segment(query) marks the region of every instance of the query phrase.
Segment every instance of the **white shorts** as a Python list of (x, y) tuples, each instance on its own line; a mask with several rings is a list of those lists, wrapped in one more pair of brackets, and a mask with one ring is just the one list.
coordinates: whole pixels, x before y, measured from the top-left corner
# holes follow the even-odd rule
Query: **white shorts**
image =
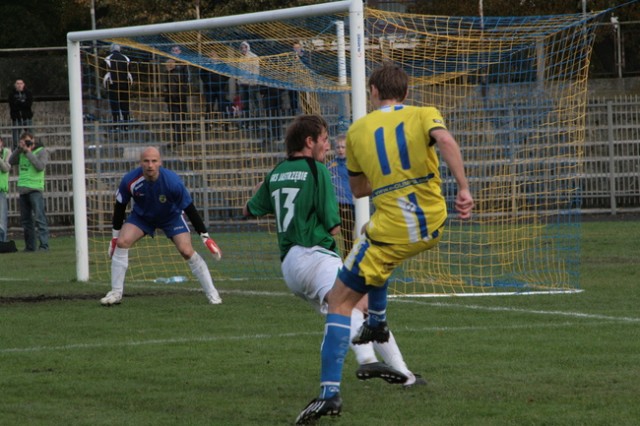
[(310, 303), (318, 312), (326, 314), (327, 310), (325, 299), (326, 295), (333, 286), (338, 272), (343, 264), (338, 254), (324, 248), (316, 246), (310, 248), (299, 246), (293, 246), (289, 251), (283, 261), (281, 266), (285, 283), (294, 294)]

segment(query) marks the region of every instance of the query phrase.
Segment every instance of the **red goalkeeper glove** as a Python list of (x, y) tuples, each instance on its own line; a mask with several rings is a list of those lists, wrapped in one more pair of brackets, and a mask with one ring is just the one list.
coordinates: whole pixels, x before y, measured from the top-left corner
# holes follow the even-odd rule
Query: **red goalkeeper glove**
[(113, 258), (112, 257), (117, 246), (117, 242), (119, 234), (120, 231), (118, 230), (113, 229), (112, 232), (112, 238), (109, 247), (108, 252), (109, 258)]
[(200, 235), (202, 239), (203, 243), (207, 248), (213, 255), (216, 260), (220, 260), (222, 256), (222, 253), (220, 249), (213, 239), (210, 237), (208, 233), (201, 233)]

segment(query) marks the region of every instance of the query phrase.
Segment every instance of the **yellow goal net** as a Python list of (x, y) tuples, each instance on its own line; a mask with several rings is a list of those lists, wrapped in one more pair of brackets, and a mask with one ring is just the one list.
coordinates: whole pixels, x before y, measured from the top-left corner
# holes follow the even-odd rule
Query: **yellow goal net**
[[(434, 105), (442, 111), (447, 125), (460, 144), (478, 209), (470, 222), (458, 221), (453, 207), (456, 185), (443, 163), (443, 187), (450, 213), (444, 238), (437, 248), (408, 261), (394, 274), (391, 292), (401, 295), (488, 294), (539, 291), (574, 291), (579, 287), (580, 189), (588, 68), (598, 13), (554, 16), (506, 17), (454, 17), (402, 14), (365, 8), (363, 48), (367, 73), (385, 60), (401, 65), (411, 75), (409, 105)], [(329, 121), (331, 137), (345, 131), (352, 120), (351, 22), (347, 11), (334, 13), (247, 20), (231, 17), (227, 26), (218, 23), (210, 29), (145, 31), (80, 43), (82, 71), (83, 119), (90, 271), (92, 278), (109, 280), (109, 260), (106, 255), (115, 190), (124, 173), (137, 166), (139, 151), (148, 144), (160, 147), (165, 166), (177, 172), (185, 182), (212, 235), (224, 252), (223, 261), (210, 265), (216, 280), (280, 278), (279, 257), (270, 219), (242, 219), (241, 210), (255, 186), (275, 164), (284, 158), (283, 136), (288, 122), (299, 113), (320, 113)], [(167, 239), (160, 235), (143, 239), (130, 254), (129, 280), (152, 280), (162, 275), (188, 275), (188, 268)], [(127, 57), (127, 81), (114, 83), (114, 69), (107, 59), (115, 50)]]

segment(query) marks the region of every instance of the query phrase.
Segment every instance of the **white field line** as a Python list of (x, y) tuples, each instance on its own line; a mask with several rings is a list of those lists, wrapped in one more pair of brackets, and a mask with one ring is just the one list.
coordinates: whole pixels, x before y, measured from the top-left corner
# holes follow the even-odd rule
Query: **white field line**
[(581, 318), (620, 322), (625, 322), (636, 323), (640, 322), (640, 317), (623, 317), (567, 311), (551, 311), (524, 309), (518, 308), (467, 305), (461, 305), (445, 303), (431, 302), (427, 302), (415, 300), (399, 299), (394, 300), (401, 303), (408, 303), (432, 306), (437, 307), (441, 307), (461, 309), (481, 310), (495, 312), (509, 312), (529, 314), (556, 316), (562, 316), (576, 318)]
[[(204, 342), (248, 340), (254, 340), (272, 338), (295, 338), (304, 336), (321, 335), (321, 329), (316, 332), (307, 332), (229, 336), (224, 337), (210, 336), (190, 338), (156, 339), (123, 342), (119, 343), (84, 343), (50, 346), (36, 346), (20, 348), (0, 348), (0, 354), (90, 349), (110, 347), (131, 347), (147, 345), (163, 345)], [(393, 303), (408, 303), (440, 308), (467, 309), (482, 311), (505, 312), (566, 317), (581, 319), (598, 320), (588, 325), (599, 326), (611, 322), (638, 323), (640, 318), (628, 317), (621, 317), (565, 311), (549, 311), (514, 308), (471, 305), (460, 305), (451, 303), (429, 302), (424, 299), (407, 299), (396, 298), (389, 300)], [(418, 328), (401, 328), (396, 331), (425, 332), (449, 331), (453, 332), (480, 331), (506, 329), (559, 328), (585, 324), (576, 322), (563, 322), (565, 323), (526, 325), (500, 326), (430, 327)], [(291, 293), (285, 292), (251, 291), (235, 290), (222, 290), (221, 294), (235, 294), (252, 296), (294, 297)], [(184, 288), (185, 291), (202, 291), (195, 288)], [(134, 287), (152, 287), (142, 285)]]
[(246, 335), (221, 337), (216, 336), (185, 338), (157, 339), (134, 341), (120, 342), (77, 344), (73, 344), (53, 346), (38, 346), (23, 348), (10, 348), (0, 349), (0, 353), (19, 353), (49, 351), (57, 351), (79, 349), (88, 349), (118, 347), (130, 347), (150, 345), (162, 345), (181, 344), (203, 342), (250, 340), (258, 340), (270, 338), (276, 338), (299, 337), (307, 335), (318, 335), (322, 332), (292, 333)]
[[(117, 347), (130, 347), (154, 345), (169, 345), (191, 343), (203, 343), (248, 340), (259, 340), (279, 338), (298, 338), (304, 336), (322, 336), (322, 330), (311, 332), (286, 333), (266, 334), (246, 334), (238, 336), (209, 336), (185, 338), (136, 340), (124, 342), (92, 343), (72, 343), (67, 345), (45, 346), (34, 346), (23, 348), (8, 348), (0, 349), (0, 354), (42, 352), (108, 348)], [(402, 327), (401, 332), (420, 332), (424, 333), (447, 332), (461, 332), (495, 330), (510, 330), (542, 328), (558, 328), (590, 325), (595, 326), (602, 326), (603, 322), (596, 322), (588, 324), (573, 322), (565, 322), (556, 324), (519, 325), (499, 326), (492, 326), (434, 327)]]
[[(25, 353), (94, 349), (118, 347), (132, 347), (152, 345), (166, 345), (196, 343), (257, 340), (280, 338), (297, 338), (305, 336), (322, 336), (322, 330), (312, 332), (305, 332), (227, 336), (223, 337), (217, 336), (210, 336), (185, 338), (154, 339), (134, 341), (99, 343), (83, 343), (49, 346), (36, 346), (21, 348), (6, 348), (0, 349), (0, 354)], [(504, 330), (570, 327), (579, 325), (584, 327), (585, 323), (571, 322), (553, 324), (526, 325), (514, 325), (493, 327), (489, 326), (480, 326), (444, 327), (439, 326), (418, 328), (412, 327), (401, 328), (401, 332), (440, 332), (444, 331), (451, 332), (470, 332), (493, 330)], [(603, 325), (602, 321), (590, 325), (598, 326)]]

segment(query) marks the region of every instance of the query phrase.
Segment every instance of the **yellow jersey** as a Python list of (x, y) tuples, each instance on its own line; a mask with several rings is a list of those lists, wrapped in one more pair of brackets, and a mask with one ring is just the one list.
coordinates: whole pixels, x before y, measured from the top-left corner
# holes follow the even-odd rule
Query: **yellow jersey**
[(375, 209), (367, 226), (367, 235), (375, 242), (394, 244), (405, 244), (429, 239), (444, 223), (447, 216), (445, 200), (441, 192), (441, 179), (439, 171), (439, 161), (430, 132), (439, 128), (446, 129), (442, 116), (436, 108), (395, 105), (381, 108), (354, 122), (348, 130), (346, 144), (348, 170), (351, 175), (363, 173), (370, 181), (372, 188), (372, 199)]

